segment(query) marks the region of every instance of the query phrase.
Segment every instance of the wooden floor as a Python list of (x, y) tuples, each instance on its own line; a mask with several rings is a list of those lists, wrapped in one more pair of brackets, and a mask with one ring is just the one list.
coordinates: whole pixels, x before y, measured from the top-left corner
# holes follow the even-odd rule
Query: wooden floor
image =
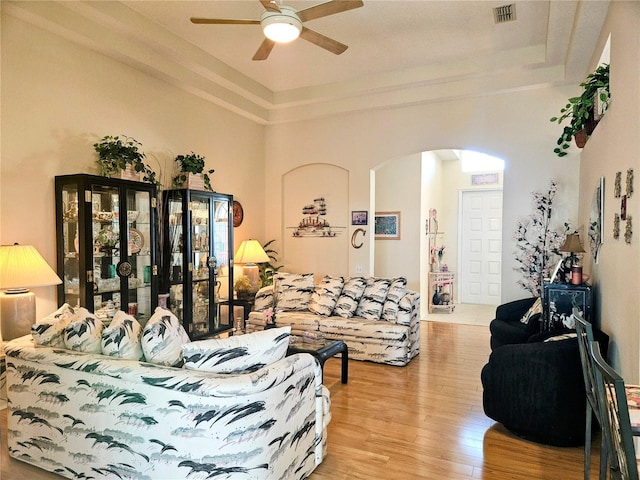
[[(394, 367), (350, 360), (349, 384), (340, 384), (340, 360), (332, 359), (325, 364), (325, 382), (332, 395), (332, 417), (328, 434), (328, 455), (309, 480), (364, 480), (445, 479), (449, 480), (490, 479), (523, 479), (582, 480), (583, 448), (554, 448), (525, 441), (515, 437), (483, 414), (480, 372), (489, 355), (489, 336), (487, 327), (436, 322), (422, 322), (421, 354), (406, 367)], [(0, 415), (1, 480), (36, 480), (61, 478), (8, 457), (6, 443), (6, 409)], [(597, 478), (598, 442), (594, 442), (591, 478)]]

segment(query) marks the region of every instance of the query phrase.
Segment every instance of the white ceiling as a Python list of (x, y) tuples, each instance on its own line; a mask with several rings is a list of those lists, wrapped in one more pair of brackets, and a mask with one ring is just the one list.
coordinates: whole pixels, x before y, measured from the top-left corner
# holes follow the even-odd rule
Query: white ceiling
[[(48, 1), (2, 1), (2, 11), (137, 68), (200, 97), (263, 124), (291, 121), (336, 113), (436, 101), (471, 95), (487, 95), (521, 89), (580, 82), (585, 75), (608, 7), (608, 0), (553, 1), (421, 0), (365, 0), (362, 8), (306, 22), (304, 26), (349, 45), (348, 50), (338, 57), (300, 38), (288, 45), (276, 45), (267, 60), (253, 62), (251, 58), (264, 38), (258, 25), (193, 25), (189, 17), (201, 17), (258, 20), (264, 9), (258, 0), (214, 1)], [(492, 9), (509, 3), (516, 3), (516, 21), (495, 25)], [(322, 2), (287, 0), (285, 4), (299, 10)]]

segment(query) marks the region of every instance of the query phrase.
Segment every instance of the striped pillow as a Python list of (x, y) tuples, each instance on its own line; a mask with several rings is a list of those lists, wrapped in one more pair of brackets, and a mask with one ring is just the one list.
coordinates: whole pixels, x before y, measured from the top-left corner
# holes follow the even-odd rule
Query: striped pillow
[(355, 313), (357, 317), (373, 320), (379, 320), (381, 316), (383, 308), (391, 282), (389, 279), (371, 277), (367, 279), (367, 284), (359, 303)]
[(308, 310), (308, 308), (311, 296), (315, 289), (313, 273), (305, 274), (283, 273), (278, 273), (274, 275), (274, 282), (275, 288), (274, 292), (276, 305), (276, 310), (279, 311), (285, 310), (292, 311)]
[(38, 321), (31, 328), (32, 337), (36, 345), (45, 346), (55, 348), (65, 348), (64, 337), (65, 327), (72, 321), (77, 320), (77, 314), (69, 304), (66, 303), (57, 310), (49, 315)]
[(346, 280), (341, 293), (334, 310), (334, 314), (346, 318), (352, 317), (355, 313), (362, 295), (368, 283), (364, 277), (352, 277)]
[(311, 297), (309, 308), (310, 311), (316, 314), (324, 316), (330, 316), (334, 309), (341, 294), (344, 283), (344, 278), (325, 275), (323, 279), (315, 288), (315, 290)]
[(142, 327), (134, 317), (121, 311), (117, 311), (108, 327), (103, 330), (102, 335), (102, 354), (117, 358), (136, 360), (140, 360), (144, 357), (141, 345), (141, 339)]
[(399, 309), (399, 304), (401, 299), (406, 293), (407, 279), (404, 277), (399, 277), (392, 279), (383, 308), (381, 319), (386, 321), (390, 321), (394, 322), (397, 318)]
[(181, 366), (182, 362), (182, 345), (191, 341), (183, 326), (175, 315), (170, 311), (157, 306), (154, 313), (145, 325), (142, 335), (141, 341), (141, 345), (146, 361), (152, 363), (168, 366)]
[(95, 317), (93, 313), (82, 307), (76, 309), (78, 320), (72, 322), (67, 325), (64, 332), (64, 344), (67, 349), (77, 351), (91, 353), (102, 353), (101, 338), (104, 326), (101, 320)]
[(250, 373), (259, 370), (285, 357), (289, 342), (291, 327), (274, 328), (243, 335), (191, 342), (182, 346), (185, 369), (227, 374)]
[(260, 312), (264, 311), (273, 306), (273, 295), (274, 289), (273, 285), (268, 285), (270, 286), (263, 287), (257, 292), (254, 301), (254, 306), (253, 310)]

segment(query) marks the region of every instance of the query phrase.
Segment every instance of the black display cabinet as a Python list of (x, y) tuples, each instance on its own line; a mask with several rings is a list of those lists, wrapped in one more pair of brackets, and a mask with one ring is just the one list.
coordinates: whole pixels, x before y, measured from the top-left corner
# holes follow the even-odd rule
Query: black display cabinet
[(542, 331), (552, 331), (564, 328), (563, 320), (571, 316), (573, 308), (578, 308), (585, 320), (592, 323), (592, 287), (586, 284), (576, 285), (571, 284), (549, 283), (543, 286), (543, 294), (542, 298), (543, 306), (543, 312)]
[(83, 306), (108, 322), (118, 309), (133, 315), (144, 325), (157, 306), (158, 268), (156, 263), (157, 227), (156, 187), (149, 183), (83, 174), (56, 176), (55, 181), (57, 271), (63, 282), (58, 288), (58, 304), (68, 303), (72, 306)]
[(195, 339), (208, 337), (233, 329), (233, 196), (203, 191), (182, 189), (164, 191), (162, 198), (163, 236), (162, 240), (164, 281), (168, 286), (169, 296), (168, 307), (181, 321), (190, 338)]

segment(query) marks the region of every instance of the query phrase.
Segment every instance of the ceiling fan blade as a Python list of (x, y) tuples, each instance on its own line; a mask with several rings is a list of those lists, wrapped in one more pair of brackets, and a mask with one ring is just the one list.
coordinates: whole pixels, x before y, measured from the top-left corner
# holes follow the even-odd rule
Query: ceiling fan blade
[(216, 24), (239, 25), (260, 25), (260, 20), (247, 20), (225, 19), (219, 19), (199, 18), (191, 17), (191, 22), (195, 24)]
[(296, 14), (302, 22), (319, 18), (339, 13), (364, 6), (363, 0), (333, 0), (328, 2), (310, 7), (296, 12)]
[(262, 60), (266, 60), (268, 57), (275, 44), (275, 42), (267, 38), (265, 38), (251, 60), (257, 61)]
[(345, 51), (348, 47), (348, 46), (305, 27), (303, 27), (300, 37), (334, 54), (339, 55)]
[(259, 0), (260, 2), (267, 11), (278, 12), (280, 12), (280, 10), (275, 1), (276, 0)]

